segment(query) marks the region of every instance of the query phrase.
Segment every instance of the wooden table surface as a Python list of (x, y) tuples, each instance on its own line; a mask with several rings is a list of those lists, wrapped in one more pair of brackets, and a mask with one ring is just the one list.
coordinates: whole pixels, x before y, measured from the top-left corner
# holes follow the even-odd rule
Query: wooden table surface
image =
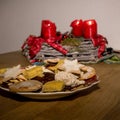
[[(97, 64), (92, 64), (89, 66), (93, 66), (96, 70), (100, 80), (101, 81), (98, 86), (95, 86), (87, 90), (86, 90), (65, 98), (54, 100), (34, 100), (25, 98), (21, 96), (11, 94), (2, 90), (0, 90), (0, 120), (120, 120), (120, 64), (113, 64), (99, 63)], [(29, 64), (25, 57), (22, 55), (20, 51), (16, 52), (13, 52), (0, 55), (0, 68), (5, 67), (10, 67), (14, 65), (20, 64), (24, 66)]]

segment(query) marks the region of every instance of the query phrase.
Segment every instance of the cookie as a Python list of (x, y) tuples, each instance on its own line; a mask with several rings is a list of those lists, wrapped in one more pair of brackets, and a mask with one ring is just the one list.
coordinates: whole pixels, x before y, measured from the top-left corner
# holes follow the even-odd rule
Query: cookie
[(26, 81), (18, 82), (13, 84), (9, 86), (9, 90), (13, 92), (29, 92), (36, 91), (40, 89), (41, 89), (43, 84), (41, 82), (34, 80), (28, 80)]
[(59, 92), (63, 90), (65, 86), (65, 85), (63, 81), (50, 81), (48, 82), (43, 85), (42, 92)]
[(43, 70), (41, 66), (35, 66), (35, 67), (28, 69), (23, 72), (23, 76), (27, 79), (31, 79), (37, 76), (38, 76), (42, 77), (43, 75)]
[(78, 81), (78, 77), (75, 75), (74, 74), (62, 71), (60, 72), (58, 72), (55, 76), (55, 80), (58, 81), (64, 81), (64, 82), (66, 86), (70, 86), (74, 87), (82, 84), (85, 84), (85, 81), (79, 80)]

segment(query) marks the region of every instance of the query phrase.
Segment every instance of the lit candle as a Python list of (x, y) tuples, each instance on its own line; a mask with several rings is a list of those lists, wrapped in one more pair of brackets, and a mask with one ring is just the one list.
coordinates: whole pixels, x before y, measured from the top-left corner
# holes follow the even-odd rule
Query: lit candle
[(91, 20), (85, 20), (83, 23), (83, 36), (86, 38), (95, 38), (97, 35), (97, 24), (95, 20), (93, 19)]
[(41, 32), (41, 37), (43, 37), (44, 39), (53, 38), (51, 37), (56, 37), (56, 28), (55, 23), (52, 22), (48, 20), (44, 20), (42, 21)]
[(79, 37), (82, 36), (82, 24), (83, 24), (82, 20), (74, 20), (71, 24), (70, 26), (72, 27), (72, 31), (71, 32), (75, 37)]

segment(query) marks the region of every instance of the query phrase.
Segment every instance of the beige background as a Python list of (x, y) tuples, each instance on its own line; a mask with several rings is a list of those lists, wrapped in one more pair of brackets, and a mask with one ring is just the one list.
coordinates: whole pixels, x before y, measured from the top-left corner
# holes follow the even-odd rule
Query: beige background
[(97, 21), (98, 27), (98, 33), (103, 35), (108, 39), (109, 45), (115, 49), (120, 49), (119, 45), (120, 43), (120, 1), (118, 0), (0, 0), (0, 53), (4, 53), (21, 49), (21, 46), (25, 39), (31, 34), (38, 36), (40, 34), (41, 26), (41, 21), (44, 19), (48, 19), (56, 23), (57, 30), (60, 30), (62, 33), (66, 31), (70, 31), (71, 30), (70, 23), (75, 19), (84, 19), (82, 20), (90, 19), (94, 19)]

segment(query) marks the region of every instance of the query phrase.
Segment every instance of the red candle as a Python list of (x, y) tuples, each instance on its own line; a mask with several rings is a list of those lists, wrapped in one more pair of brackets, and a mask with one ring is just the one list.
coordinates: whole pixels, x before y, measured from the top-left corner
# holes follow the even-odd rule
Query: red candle
[(44, 39), (53, 38), (51, 37), (56, 37), (56, 27), (55, 23), (52, 22), (48, 20), (44, 20), (42, 22), (41, 31), (41, 35)]
[(95, 20), (93, 19), (91, 20), (85, 20), (83, 23), (83, 34), (85, 38), (95, 38), (97, 35), (97, 24)]
[(82, 20), (74, 20), (71, 24), (70, 26), (72, 27), (72, 31), (71, 32), (75, 37), (79, 37), (82, 36), (82, 24), (83, 24)]

